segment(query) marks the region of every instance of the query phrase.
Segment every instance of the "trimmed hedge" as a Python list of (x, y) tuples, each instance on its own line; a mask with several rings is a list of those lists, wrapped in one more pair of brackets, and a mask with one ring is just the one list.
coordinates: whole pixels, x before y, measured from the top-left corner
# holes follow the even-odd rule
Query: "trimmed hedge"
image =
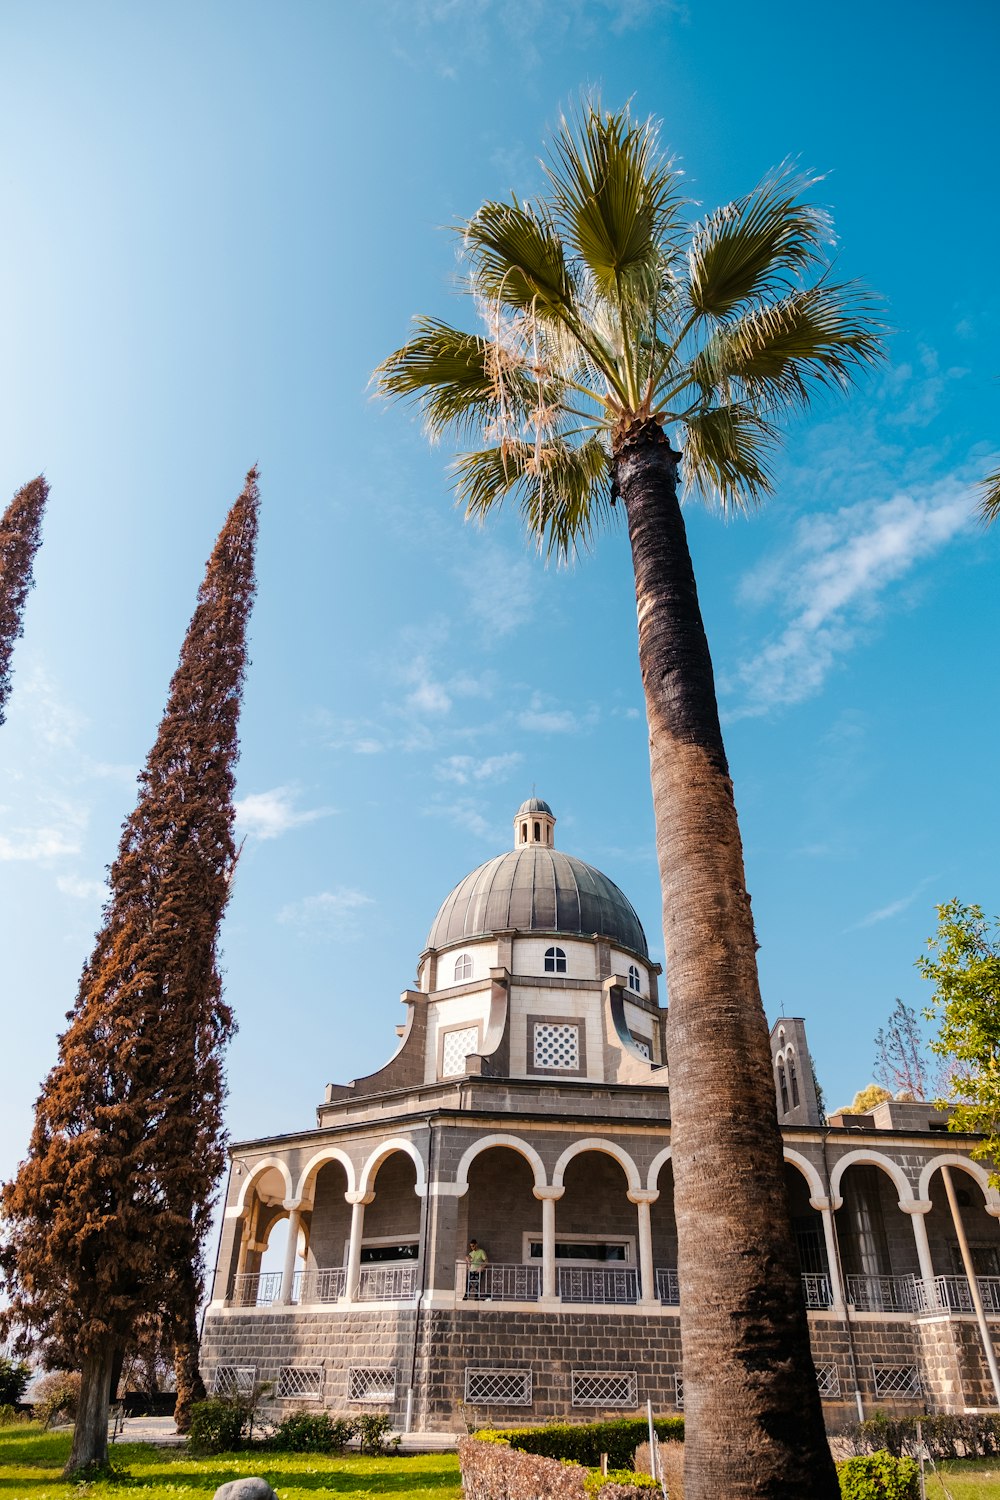
[[(644, 1418), (624, 1418), (584, 1424), (556, 1424), (534, 1427), (499, 1429), (482, 1429), (474, 1435), (477, 1439), (507, 1444), (514, 1449), (554, 1459), (567, 1460), (592, 1468), (599, 1467), (602, 1454), (607, 1454), (609, 1467), (621, 1470), (631, 1470), (636, 1447), (648, 1439), (648, 1424)], [(659, 1440), (683, 1441), (684, 1417), (654, 1418), (654, 1427)]]
[(992, 1457), (1000, 1453), (1000, 1416), (991, 1414), (934, 1415), (894, 1417), (878, 1412), (872, 1419), (851, 1425), (846, 1434), (857, 1454), (868, 1454), (885, 1450), (897, 1457), (917, 1450), (916, 1428), (919, 1419), (923, 1441), (933, 1459)]
[(651, 1500), (648, 1491), (660, 1487), (648, 1476), (628, 1471), (590, 1472), (580, 1464), (514, 1449), (498, 1434), (462, 1438), (458, 1445), (464, 1500)]
[(837, 1464), (842, 1500), (919, 1500), (919, 1469), (915, 1460), (905, 1457), (895, 1457), (885, 1450), (875, 1453), (856, 1457)]

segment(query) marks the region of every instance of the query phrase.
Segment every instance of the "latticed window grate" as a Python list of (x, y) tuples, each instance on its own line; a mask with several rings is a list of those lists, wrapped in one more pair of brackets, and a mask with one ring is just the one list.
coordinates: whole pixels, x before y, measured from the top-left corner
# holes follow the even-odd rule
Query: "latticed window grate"
[(222, 1396), (252, 1396), (256, 1380), (257, 1369), (256, 1365), (243, 1366), (227, 1365), (218, 1365), (215, 1370), (212, 1388), (212, 1394)]
[(651, 1059), (651, 1053), (650, 1044), (644, 1039), (637, 1037), (633, 1037), (633, 1043), (636, 1048), (647, 1060)]
[(393, 1403), (395, 1398), (396, 1370), (392, 1367), (351, 1367), (349, 1371), (348, 1389), (350, 1402)]
[(442, 1054), (442, 1076), (450, 1076), (464, 1073), (467, 1056), (475, 1051), (478, 1041), (478, 1029), (474, 1026), (448, 1032), (444, 1035)]
[(637, 1406), (637, 1385), (635, 1371), (597, 1371), (573, 1371), (572, 1376), (572, 1405), (578, 1407), (620, 1407), (633, 1408)]
[(817, 1366), (818, 1387), (820, 1396), (824, 1398), (836, 1398), (840, 1396), (841, 1390), (838, 1366), (834, 1363)]
[(323, 1387), (324, 1375), (324, 1367), (296, 1366), (280, 1367), (276, 1389), (277, 1398), (315, 1400), (321, 1399)]
[(675, 1407), (679, 1410), (684, 1410), (684, 1392), (683, 1375), (679, 1372), (674, 1375), (675, 1395)]
[(472, 1405), (491, 1405), (530, 1406), (532, 1402), (532, 1373), (530, 1369), (467, 1368), (465, 1372), (465, 1401)]
[(913, 1366), (882, 1365), (873, 1363), (872, 1368), (875, 1392), (878, 1397), (890, 1396), (917, 1397), (921, 1396), (921, 1385), (917, 1369)]
[(534, 1064), (535, 1068), (579, 1069), (579, 1026), (571, 1023), (540, 1023), (534, 1024)]

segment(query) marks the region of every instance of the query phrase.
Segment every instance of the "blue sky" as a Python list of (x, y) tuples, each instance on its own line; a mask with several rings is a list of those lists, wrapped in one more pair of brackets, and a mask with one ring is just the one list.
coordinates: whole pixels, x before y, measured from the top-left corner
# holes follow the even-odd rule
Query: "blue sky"
[(263, 516), (238, 788), (247, 840), (223, 937), (228, 990), (241, 1026), (230, 1056), (230, 1125), (236, 1138), (308, 1126), (325, 1084), (372, 1070), (392, 1051), (399, 1004), (438, 904), (465, 871), (509, 845), (512, 812), (533, 786), (554, 805), (559, 845), (606, 870), (632, 897), (658, 956), (662, 941), (631, 575), (624, 536), (614, 531), (571, 570), (546, 569), (506, 516), (483, 532), (464, 526), (448, 495), (448, 448), (428, 450), (415, 419), (371, 399), (368, 375), (420, 311), (461, 318), (453, 224), (487, 197), (540, 188), (536, 157), (546, 130), (586, 84), (657, 117), (706, 209), (739, 193), (787, 156), (828, 174), (816, 194), (836, 215), (839, 274), (862, 276), (884, 296), (892, 360), (859, 391), (791, 423), (773, 504), (754, 519), (728, 522), (691, 506), (689, 523), (740, 808), (768, 1012), (804, 1015), (830, 1106), (870, 1080), (874, 1036), (896, 997), (924, 1001), (912, 964), (934, 922), (933, 904), (954, 895), (1000, 908), (996, 855), (996, 568), (1000, 537), (973, 522), (973, 484), (998, 448), (995, 123), (996, 7), (985, 3), (809, 6), (619, 0), (441, 0), (148, 6), (7, 1), (0, 24), (0, 496), (44, 468), (53, 490), (0, 750), (0, 907), (4, 914), (2, 994), (10, 1053), (0, 1111), (4, 1176), (25, 1150), (32, 1106), (99, 919), (102, 881), (158, 718), (211, 543), (250, 463), (262, 465)]

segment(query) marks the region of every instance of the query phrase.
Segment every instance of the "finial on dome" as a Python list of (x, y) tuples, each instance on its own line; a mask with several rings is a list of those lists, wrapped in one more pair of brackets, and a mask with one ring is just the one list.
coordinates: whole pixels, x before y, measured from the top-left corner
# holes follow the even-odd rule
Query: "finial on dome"
[(554, 843), (553, 832), (556, 820), (548, 803), (534, 795), (522, 803), (514, 817), (515, 849), (532, 844), (552, 848)]

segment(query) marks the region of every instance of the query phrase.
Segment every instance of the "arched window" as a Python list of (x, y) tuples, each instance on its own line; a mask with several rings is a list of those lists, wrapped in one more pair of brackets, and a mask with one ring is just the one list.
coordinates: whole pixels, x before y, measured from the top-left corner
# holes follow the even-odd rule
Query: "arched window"
[(471, 955), (467, 953), (462, 953), (455, 959), (454, 976), (455, 982), (462, 982), (472, 979), (473, 965)]
[(789, 1104), (785, 1070), (783, 1062), (779, 1059), (777, 1066), (778, 1076), (783, 1113), (787, 1113), (789, 1109)]
[(544, 969), (546, 973), (567, 973), (567, 962), (565, 952), (561, 948), (553, 946), (547, 949), (544, 956)]
[(798, 1107), (800, 1101), (796, 1070), (794, 1060), (790, 1054), (787, 1060), (789, 1082), (791, 1087), (792, 1107)]
[(541, 825), (537, 820), (534, 824), (534, 840), (539, 843), (541, 839)]
[(637, 993), (641, 993), (641, 982), (640, 973), (637, 966), (633, 964), (629, 966), (628, 975), (628, 980), (629, 988)]
[(527, 844), (528, 838), (528, 826), (526, 822), (522, 824), (521, 834), (522, 842)]

